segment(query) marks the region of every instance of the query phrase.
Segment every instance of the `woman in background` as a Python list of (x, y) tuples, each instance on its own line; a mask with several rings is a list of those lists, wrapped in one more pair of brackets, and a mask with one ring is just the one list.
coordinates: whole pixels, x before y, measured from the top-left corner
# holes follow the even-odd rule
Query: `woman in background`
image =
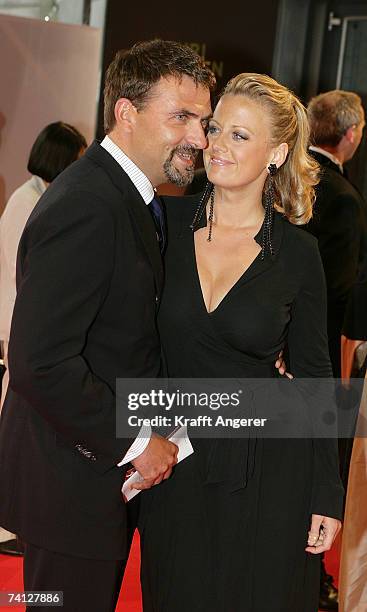
[[(9, 340), (11, 319), (16, 295), (16, 258), (19, 241), (27, 220), (37, 202), (48, 186), (61, 172), (84, 153), (87, 143), (83, 135), (73, 126), (63, 122), (59, 121), (47, 125), (38, 135), (31, 149), (27, 167), (32, 176), (11, 195), (0, 221), (0, 339), (3, 343), (3, 354), (5, 366), (7, 363), (7, 348)], [(1, 399), (2, 407), (8, 383), (8, 375), (7, 370), (3, 376)]]
[[(308, 124), (304, 107), (291, 92), (266, 75), (240, 73), (227, 84), (210, 122), (204, 160), (209, 184), (199, 204), (196, 197), (166, 198), (169, 241), (166, 257), (166, 280), (159, 316), (159, 327), (170, 378), (274, 378), (274, 362), (286, 343), (290, 354), (286, 365), (295, 377), (331, 377), (326, 330), (326, 296), (323, 272), (316, 241), (295, 226), (310, 220), (319, 166), (307, 155)], [(170, 479), (142, 495), (141, 537), (142, 545), (142, 586), (145, 612), (265, 612), (316, 612), (318, 604), (320, 553), (329, 549), (340, 527), (343, 491), (339, 478), (336, 440), (314, 439), (201, 440), (192, 439), (195, 453), (176, 466)]]

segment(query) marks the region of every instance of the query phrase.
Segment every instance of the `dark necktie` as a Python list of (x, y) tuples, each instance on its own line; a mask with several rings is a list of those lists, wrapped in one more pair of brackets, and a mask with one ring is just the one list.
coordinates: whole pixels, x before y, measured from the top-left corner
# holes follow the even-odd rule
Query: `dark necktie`
[(156, 195), (148, 205), (148, 207), (152, 215), (156, 230), (160, 249), (161, 253), (163, 253), (165, 246), (166, 239), (165, 234), (165, 223), (163, 207), (158, 197)]

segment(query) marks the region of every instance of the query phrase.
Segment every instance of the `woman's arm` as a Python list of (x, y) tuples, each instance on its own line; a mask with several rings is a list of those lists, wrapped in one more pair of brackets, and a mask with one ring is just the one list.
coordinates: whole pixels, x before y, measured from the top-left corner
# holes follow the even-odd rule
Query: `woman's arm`
[[(310, 238), (303, 244), (304, 252), (299, 260), (304, 269), (299, 291), (293, 303), (288, 338), (290, 364), (289, 369), (295, 377), (304, 379), (317, 378), (330, 378), (332, 374), (328, 346), (326, 317), (327, 307), (325, 278), (316, 240)], [(315, 437), (313, 441), (314, 454), (313, 477), (313, 490), (310, 511), (312, 518), (309, 543), (313, 549), (309, 552), (321, 552), (329, 548), (340, 526), (339, 520), (342, 518), (344, 493), (339, 474), (338, 441), (336, 437), (325, 438)], [(319, 533), (320, 524), (326, 528), (324, 542), (314, 541), (315, 532)], [(319, 411), (328, 411), (329, 406), (321, 405)], [(327, 389), (324, 397), (333, 402)], [(323, 404), (321, 392), (319, 404)], [(334, 411), (336, 406), (330, 406)]]

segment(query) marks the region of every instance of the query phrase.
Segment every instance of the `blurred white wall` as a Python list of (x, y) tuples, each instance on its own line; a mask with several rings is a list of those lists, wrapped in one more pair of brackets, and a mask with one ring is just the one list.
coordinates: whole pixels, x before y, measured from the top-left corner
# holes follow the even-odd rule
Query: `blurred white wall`
[[(107, 0), (0, 0), (0, 13), (5, 14), (42, 19), (46, 18), (51, 20), (69, 23), (90, 25), (94, 27), (104, 28), (104, 24)], [(84, 10), (85, 6), (90, 6), (90, 17), (87, 24), (84, 20)]]
[(76, 126), (86, 137), (88, 144), (93, 140), (95, 133), (100, 74), (101, 30), (97, 28), (24, 18), (0, 14), (0, 214), (12, 192), (29, 177), (26, 168), (30, 148), (41, 129), (50, 122), (62, 120)]

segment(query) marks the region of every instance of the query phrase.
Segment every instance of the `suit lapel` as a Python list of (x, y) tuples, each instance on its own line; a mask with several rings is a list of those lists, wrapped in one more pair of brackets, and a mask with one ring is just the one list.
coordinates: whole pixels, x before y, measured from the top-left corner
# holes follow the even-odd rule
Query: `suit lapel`
[(95, 141), (86, 151), (85, 155), (104, 168), (113, 183), (123, 195), (123, 200), (127, 207), (131, 220), (139, 235), (147, 255), (151, 264), (155, 280), (156, 288), (158, 295), (160, 296), (163, 284), (163, 268), (159, 245), (153, 220), (146, 204), (138, 191), (128, 176), (121, 167), (109, 153)]

